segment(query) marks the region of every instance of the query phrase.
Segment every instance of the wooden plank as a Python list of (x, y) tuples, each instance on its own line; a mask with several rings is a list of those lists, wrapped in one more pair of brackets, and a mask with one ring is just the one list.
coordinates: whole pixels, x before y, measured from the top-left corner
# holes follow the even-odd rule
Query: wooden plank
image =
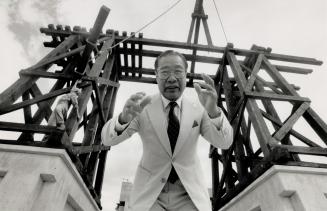
[(101, 98), (100, 94), (99, 87), (98, 87), (96, 82), (91, 83), (93, 84), (93, 89), (95, 90), (96, 100), (98, 108), (99, 114), (100, 112), (100, 117), (102, 118), (100, 118), (104, 125), (105, 121), (106, 123), (104, 116), (102, 106), (101, 101), (100, 97)]
[(323, 163), (310, 162), (300, 161), (302, 162), (289, 161), (285, 163), (285, 165), (292, 166), (310, 167), (317, 168), (325, 168), (325, 169), (327, 168), (327, 164)]
[[(32, 123), (32, 119), (31, 106), (26, 106), (28, 107), (24, 107), (24, 116), (25, 122), (26, 124), (30, 124)], [(25, 91), (22, 96), (22, 100), (25, 101), (29, 100), (30, 99), (29, 92), (27, 91)], [(28, 132), (27, 137), (24, 141), (25, 142), (34, 141), (34, 138), (32, 134)]]
[[(272, 82), (265, 81), (264, 79), (257, 75), (256, 78), (259, 81), (265, 86), (270, 88), (271, 89), (276, 93), (282, 94), (283, 92), (278, 90), (279, 87), (278, 86), (276, 83)], [(251, 74), (252, 70), (244, 65), (242, 64), (240, 64), (243, 69), (248, 73)], [(298, 90), (301, 88), (293, 84), (290, 84), (294, 90)]]
[[(18, 103), (12, 105), (5, 108), (0, 108), (0, 115), (14, 111), (25, 107), (30, 105), (44, 101), (58, 96), (64, 94), (69, 93), (72, 87), (68, 87), (63, 89), (54, 91), (44, 95), (35, 97), (35, 98)], [(89, 86), (89, 84), (88, 83), (84, 83), (82, 87)]]
[[(139, 44), (139, 48), (138, 50), (139, 54), (138, 59), (139, 59), (138, 61), (139, 77), (142, 77), (142, 70), (141, 72), (143, 65), (143, 56), (142, 58), (141, 54), (143, 50), (143, 48), (142, 44)], [(141, 32), (139, 35), (140, 40), (141, 39), (143, 38), (143, 34)]]
[(194, 29), (195, 21), (195, 17), (192, 17), (191, 23), (188, 35), (187, 42), (188, 43), (190, 44), (192, 39)]
[[(216, 64), (220, 64), (222, 63), (222, 59), (220, 58), (204, 56), (189, 54), (183, 54), (187, 61), (194, 61), (203, 63)], [(159, 56), (162, 52), (162, 51), (151, 50), (147, 50), (143, 49), (142, 52), (136, 51), (134, 53), (129, 49), (119, 48), (118, 51), (119, 53), (123, 54), (141, 56), (147, 57), (151, 57), (155, 58)]]
[[(265, 156), (268, 156), (270, 152), (268, 148), (267, 149), (267, 144), (271, 141), (271, 137), (269, 131), (259, 110), (259, 108), (257, 104), (254, 99), (248, 99), (247, 105), (246, 107), (250, 117), (251, 117), (251, 121), (253, 124), (262, 150)], [(245, 91), (246, 80), (240, 65), (237, 61), (236, 57), (233, 53), (229, 52), (227, 55), (227, 58), (230, 66), (233, 72), (239, 88), (241, 92)]]
[(47, 126), (32, 124), (17, 123), (0, 121), (0, 130), (11, 131), (21, 132), (36, 133), (42, 133), (46, 134), (55, 133), (61, 133), (62, 131), (53, 126)]
[(300, 146), (282, 145), (272, 145), (272, 147), (277, 147), (281, 148), (286, 149), (291, 153), (296, 153), (310, 155), (314, 155), (327, 156), (327, 148), (315, 147), (306, 147)]
[[(45, 115), (45, 119), (47, 120), (49, 119), (51, 114), (52, 114), (52, 111), (50, 105), (49, 106), (48, 102), (41, 102), (37, 103), (37, 104), (39, 108), (44, 108)], [(43, 95), (40, 90), (36, 84), (35, 84), (31, 87), (30, 91), (31, 95), (35, 98)], [(34, 123), (33, 118), (31, 123)]]
[[(39, 107), (38, 109), (33, 116), (32, 124), (41, 124), (42, 121), (45, 117), (47, 121), (53, 111), (50, 112), (51, 108), (49, 111), (49, 109), (55, 100), (55, 98), (52, 98), (48, 100), (40, 103), (39, 102)], [(52, 91), (60, 89), (64, 86), (65, 82), (66, 81), (60, 80), (58, 80), (51, 89), (50, 92), (51, 93)], [(17, 141), (21, 141), (27, 138), (25, 133), (22, 133), (18, 139)], [(64, 68), (63, 72), (67, 72), (72, 66), (72, 64), (70, 63)], [(38, 93), (32, 88), (35, 86), (32, 86), (31, 89), (33, 92)], [(40, 96), (38, 95), (37, 95), (33, 97)]]
[[(135, 43), (131, 43), (131, 65), (133, 70), (135, 70), (135, 47)], [(132, 77), (135, 77), (135, 71), (132, 73)], [(131, 35), (136, 34), (133, 32), (131, 32)], [(135, 36), (136, 35), (132, 36), (135, 37)]]
[(202, 21), (206, 37), (208, 45), (211, 46), (213, 45), (211, 37), (209, 30), (208, 24), (207, 21), (207, 17), (205, 20), (203, 17)]
[(31, 105), (37, 103), (50, 99), (69, 92), (72, 87), (71, 87), (63, 89), (54, 91), (55, 92), (50, 93), (40, 96), (36, 97), (32, 99), (28, 100), (18, 103), (12, 105), (5, 108), (1, 108), (0, 111), (0, 115), (14, 111)]
[(22, 72), (30, 70), (37, 70), (42, 67), (56, 62), (57, 61), (66, 58), (68, 58), (83, 51), (85, 47), (86, 46), (81, 46), (77, 48), (76, 48), (64, 53), (62, 53), (57, 56), (52, 57), (45, 60), (30, 67), (26, 69), (21, 70), (20, 72)]
[[(309, 146), (317, 147), (321, 147), (321, 146), (312, 141), (301, 134), (293, 129), (292, 129), (289, 131), (291, 135), (292, 135), (301, 141)], [(266, 118), (272, 122), (272, 124), (278, 126), (279, 128), (282, 127), (282, 124), (280, 120), (267, 113), (263, 111), (261, 111), (262, 115)]]
[(106, 162), (107, 154), (108, 151), (101, 151), (99, 156), (98, 169), (95, 180), (94, 190), (95, 188), (95, 190), (101, 198), (101, 194), (103, 181), (105, 171), (105, 166)]
[(266, 70), (266, 71), (278, 86), (282, 89), (284, 93), (291, 95), (297, 96), (298, 95), (296, 92), (292, 87), (286, 80), (278, 71), (275, 67), (271, 65), (267, 58), (263, 57), (263, 66)]
[(87, 41), (86, 46), (83, 52), (82, 57), (75, 72), (81, 75), (84, 75), (86, 70), (85, 69), (86, 66), (89, 61), (90, 56), (92, 52), (96, 47), (96, 43), (102, 30), (103, 26), (110, 11), (110, 9), (103, 5), (100, 9), (96, 19), (92, 28), (92, 30), (90, 30), (90, 34), (86, 40)]
[(212, 153), (210, 153), (211, 163), (212, 182), (212, 195), (214, 196), (218, 194), (217, 189), (219, 182), (219, 167), (218, 154), (217, 149), (211, 146), (209, 146), (213, 149), (214, 149)]
[(275, 66), (278, 71), (283, 72), (291, 73), (302, 74), (309, 74), (313, 72), (313, 70), (311, 69), (305, 68), (293, 67), (281, 65), (272, 65)]
[[(124, 50), (123, 54), (124, 62), (124, 66), (125, 68), (129, 67), (128, 62), (128, 54), (126, 52), (128, 48), (127, 47), (127, 42), (125, 42), (127, 41), (123, 42), (123, 50)], [(123, 33), (123, 36), (127, 37), (127, 33), (125, 30)], [(128, 73), (125, 73), (125, 76), (128, 76)]]
[[(193, 44), (182, 42), (154, 39), (144, 38), (141, 40), (136, 38), (132, 38), (127, 42), (131, 43), (133, 42), (136, 44), (142, 44), (142, 45), (173, 48), (195, 50), (209, 52), (223, 53), (225, 49), (224, 47), (214, 46), (199, 44)], [(321, 65), (322, 61), (317, 60), (313, 58), (294, 56), (287, 55), (283, 54), (269, 53), (265, 53), (268, 59), (290, 62), (308, 64), (317, 65)], [(236, 55), (245, 56), (249, 56), (253, 54), (261, 53), (255, 50), (250, 50), (235, 48), (231, 48), (232, 52)], [(66, 32), (58, 31), (46, 28), (40, 28), (41, 33), (45, 33), (47, 35), (63, 35), (68, 36), (72, 34)], [(116, 36), (116, 43), (126, 38), (125, 36)], [(80, 34), (87, 37), (90, 33), (78, 32), (74, 32), (74, 34)], [(105, 34), (100, 34), (100, 38), (106, 36)]]
[(257, 99), (266, 99), (280, 101), (291, 101), (296, 103), (303, 102), (310, 102), (310, 99), (305, 97), (294, 96), (290, 95), (284, 95), (271, 93), (263, 92), (258, 92), (254, 91), (250, 92), (246, 91), (245, 94), (247, 97)]
[(93, 152), (105, 151), (110, 150), (110, 146), (98, 145), (93, 145), (91, 146), (78, 146), (73, 148), (72, 151), (75, 154), (80, 154), (78, 155), (83, 154)]
[[(94, 141), (95, 136), (98, 125), (98, 121), (99, 117), (95, 112), (98, 110), (99, 106), (96, 104), (94, 104), (91, 113), (94, 113), (94, 115), (91, 115), (87, 126), (86, 129), (82, 143), (83, 146), (87, 146), (92, 144)], [(105, 65), (103, 76), (105, 79), (109, 79), (111, 75), (114, 62), (115, 59), (114, 56), (110, 55)], [(102, 103), (103, 117), (105, 121), (106, 119), (104, 112), (106, 107), (103, 103), (107, 90), (108, 86), (104, 85), (101, 85), (100, 88), (99, 92), (100, 98), (100, 102)], [(84, 157), (83, 161), (87, 160)]]
[[(114, 38), (114, 37), (110, 40), (106, 40), (101, 49), (103, 53), (98, 57), (97, 58), (90, 71), (86, 71), (86, 74), (91, 77), (97, 77), (101, 73), (103, 65), (107, 59), (107, 57), (109, 53), (106, 49), (107, 49), (112, 45)], [(77, 116), (76, 112), (71, 112), (66, 122), (66, 130), (69, 137), (69, 140), (72, 141), (76, 132), (78, 128)], [(78, 99), (79, 109), (79, 114), (83, 114), (87, 106), (89, 100), (92, 93), (92, 87), (90, 86), (84, 89)]]
[[(68, 74), (60, 73), (44, 72), (36, 70), (24, 70), (19, 73), (22, 75), (31, 75), (46, 78), (62, 79), (71, 80), (77, 80), (76, 75), (72, 75)], [(117, 87), (119, 84), (115, 82), (109, 80), (102, 77), (97, 77), (83, 76), (79, 78), (84, 81), (96, 81), (101, 84), (104, 84)]]
[(327, 143), (327, 126), (326, 124), (312, 108), (308, 108), (306, 112), (303, 115), (303, 116), (310, 125), (315, 131), (317, 134), (326, 145)]
[[(0, 107), (2, 108), (7, 106), (13, 103), (21, 96), (23, 92), (29, 89), (35, 82), (38, 78), (39, 77), (22, 77), (19, 79), (8, 88), (0, 94)], [(61, 43), (57, 48), (53, 50), (40, 61), (39, 63), (41, 63), (49, 58), (53, 57), (61, 53), (66, 51), (72, 47), (78, 40), (78, 36), (71, 36)], [(46, 66), (39, 69), (39, 70), (43, 71), (47, 71), (48, 66)]]
[(250, 77), (247, 82), (245, 89), (247, 91), (251, 91), (255, 81), (258, 73), (260, 69), (263, 55), (262, 54), (258, 54), (260, 55), (258, 56), (255, 64), (252, 70)]
[(278, 141), (281, 141), (287, 133), (288, 133), (295, 123), (302, 115), (310, 106), (310, 104), (306, 102), (303, 102), (300, 107), (291, 115), (283, 125), (273, 136), (274, 139)]

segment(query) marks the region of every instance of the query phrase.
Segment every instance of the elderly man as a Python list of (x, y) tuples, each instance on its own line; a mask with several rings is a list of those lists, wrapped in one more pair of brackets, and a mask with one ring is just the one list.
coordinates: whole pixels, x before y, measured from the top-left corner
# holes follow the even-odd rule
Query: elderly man
[(207, 75), (201, 75), (204, 81), (194, 84), (200, 103), (190, 102), (183, 94), (186, 84), (187, 61), (182, 54), (169, 50), (162, 53), (155, 62), (156, 79), (160, 93), (151, 97), (141, 93), (136, 93), (129, 98), (119, 116), (112, 119), (104, 125), (102, 132), (103, 143), (110, 146), (118, 144), (132, 136), (133, 133), (138, 132), (143, 144), (143, 154), (136, 172), (130, 203), (128, 209), (134, 211), (196, 211), (211, 211), (211, 204), (205, 183), (196, 149), (198, 138), (200, 134), (216, 148), (228, 149), (232, 142), (232, 129), (227, 119), (216, 104), (217, 98), (213, 80)]

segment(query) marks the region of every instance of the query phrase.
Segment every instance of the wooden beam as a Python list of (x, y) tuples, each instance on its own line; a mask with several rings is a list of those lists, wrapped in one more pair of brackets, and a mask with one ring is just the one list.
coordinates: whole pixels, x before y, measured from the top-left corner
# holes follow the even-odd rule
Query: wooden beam
[(89, 58), (92, 52), (96, 48), (96, 43), (99, 37), (102, 30), (103, 26), (110, 11), (110, 9), (103, 5), (100, 9), (96, 19), (92, 28), (92, 30), (90, 30), (90, 35), (86, 40), (87, 43), (82, 55), (81, 60), (78, 65), (77, 69), (75, 71), (77, 74), (84, 75), (86, 70), (85, 69), (86, 66), (89, 61)]
[[(71, 80), (75, 80), (77, 79), (75, 75), (60, 73), (44, 72), (36, 70), (24, 70), (19, 73), (22, 75), (31, 75), (46, 78), (62, 79)], [(89, 81), (94, 82), (92, 81), (97, 81), (97, 83), (104, 84), (111, 86), (115, 86), (116, 87), (120, 85), (116, 82), (111, 81), (102, 77), (98, 77), (82, 76), (80, 79), (84, 81)]]
[[(248, 107), (246, 107), (250, 117), (257, 135), (260, 146), (265, 156), (268, 156), (270, 152), (267, 146), (267, 144), (271, 141), (271, 137), (268, 129), (261, 114), (258, 106), (254, 99), (248, 99), (247, 106)], [(246, 80), (240, 65), (237, 61), (236, 56), (231, 52), (227, 53), (227, 58), (230, 66), (233, 72), (239, 88), (241, 92), (245, 92)]]
[[(183, 54), (187, 61), (194, 61), (203, 63), (216, 64), (221, 64), (222, 62), (222, 58), (204, 56), (189, 54)], [(136, 51), (134, 52), (133, 53), (131, 49), (120, 48), (119, 47), (118, 52), (122, 54), (133, 55), (143, 56), (147, 57), (151, 57), (155, 58), (159, 56), (162, 52), (163, 51), (149, 50), (143, 49), (143, 51), (142, 52)]]
[(258, 71), (259, 72), (261, 65), (263, 55), (262, 54), (258, 54), (260, 55), (258, 56), (255, 64), (251, 73), (250, 77), (247, 82), (245, 89), (247, 91), (251, 91), (257, 76)]
[(72, 151), (73, 153), (77, 155), (78, 154), (83, 154), (93, 152), (105, 151), (110, 150), (110, 146), (98, 145), (93, 145), (91, 146), (78, 146), (73, 148)]
[[(102, 68), (106, 60), (109, 53), (106, 49), (107, 49), (112, 45), (114, 38), (114, 36), (112, 39), (105, 41), (101, 49), (103, 53), (98, 57), (97, 58), (91, 69), (92, 70), (86, 71), (87, 75), (91, 77), (98, 77), (102, 70)], [(69, 140), (72, 141), (76, 132), (78, 128), (77, 116), (76, 112), (71, 112), (65, 124), (66, 126), (66, 130), (69, 137)], [(92, 93), (92, 87), (90, 86), (84, 89), (78, 99), (79, 109), (79, 114), (83, 114), (87, 106), (90, 97)]]
[[(293, 129), (292, 129), (289, 131), (291, 135), (292, 135), (301, 141), (309, 146), (316, 147), (321, 147), (321, 146), (312, 141), (301, 134)], [(283, 126), (282, 125), (281, 121), (277, 119), (271, 115), (263, 111), (261, 111), (262, 115), (266, 118), (272, 122), (272, 124), (278, 126), (279, 128)]]
[(291, 101), (296, 103), (303, 102), (310, 102), (310, 99), (305, 97), (294, 96), (290, 95), (284, 95), (271, 93), (263, 92), (255, 92), (257, 91), (247, 92), (246, 90), (245, 94), (247, 97), (255, 99), (266, 99), (280, 101)]
[[(24, 91), (29, 89), (35, 82), (38, 78), (33, 76), (34, 77), (27, 76), (29, 77), (22, 77), (0, 94), (0, 107), (3, 108), (13, 103), (21, 96)], [(67, 49), (69, 49), (74, 45), (75, 45), (78, 40), (78, 36), (71, 36), (61, 43), (57, 48), (52, 51), (39, 62), (40, 63), (63, 52), (67, 51)], [(47, 71), (48, 66), (44, 66), (39, 69), (39, 70), (43, 71)]]
[(302, 115), (310, 106), (310, 104), (306, 102), (303, 102), (300, 107), (291, 115), (283, 125), (273, 136), (274, 139), (278, 141), (281, 141), (284, 137), (291, 129), (295, 123)]
[(40, 96), (36, 97), (32, 99), (28, 100), (18, 103), (12, 105), (5, 108), (1, 108), (0, 111), (0, 115), (14, 111), (31, 105), (37, 103), (50, 99), (69, 92), (72, 87), (68, 87), (70, 88), (66, 88), (59, 90), (57, 90), (53, 92)]
[(270, 145), (273, 147), (277, 147), (281, 148), (286, 149), (291, 153), (296, 153), (310, 155), (314, 155), (327, 156), (327, 148), (315, 147), (306, 147), (300, 146), (282, 145)]
[[(42, 67), (47, 65), (52, 64), (59, 60), (70, 57), (83, 51), (85, 47), (86, 46), (81, 46), (77, 48), (76, 48), (64, 53), (62, 53), (57, 56), (52, 57), (42, 61), (41, 63), (37, 63), (37, 64), (30, 67), (26, 69), (21, 70), (20, 72), (22, 72), (30, 70), (37, 70)], [(42, 70), (41, 72), (43, 72)]]
[(11, 131), (21, 132), (36, 133), (40, 133), (49, 134), (54, 132), (55, 133), (61, 133), (62, 131), (53, 126), (47, 126), (31, 124), (17, 123), (0, 121), (0, 130)]
[[(226, 49), (223, 47), (206, 45), (198, 44), (193, 44), (182, 42), (154, 39), (145, 38), (141, 39), (136, 38), (132, 38), (128, 40), (129, 43), (133, 42), (136, 44), (140, 44), (150, 46), (165, 47), (172, 48), (196, 50), (201, 51), (210, 52), (223, 53)], [(322, 61), (317, 60), (313, 58), (286, 55), (282, 54), (270, 53), (265, 53), (268, 59), (290, 62), (308, 64), (317, 65), (321, 65)], [(232, 48), (231, 51), (236, 55), (245, 56), (249, 56), (253, 54), (257, 54), (262, 53), (255, 50), (249, 50), (236, 48)], [(69, 33), (46, 28), (42, 28), (39, 30), (47, 35), (63, 35), (68, 36), (73, 33)], [(73, 34), (82, 35), (86, 37), (89, 35), (89, 32), (74, 32)], [(116, 43), (126, 38), (125, 36), (116, 36)], [(106, 36), (105, 34), (100, 34), (100, 38)]]

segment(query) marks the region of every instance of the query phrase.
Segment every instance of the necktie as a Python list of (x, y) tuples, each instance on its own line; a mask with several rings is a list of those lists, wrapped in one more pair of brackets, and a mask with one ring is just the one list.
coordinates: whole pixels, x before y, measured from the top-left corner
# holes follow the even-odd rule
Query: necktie
[[(171, 102), (169, 103), (170, 109), (168, 117), (168, 126), (167, 131), (171, 147), (172, 152), (173, 154), (174, 150), (179, 133), (180, 126), (179, 121), (175, 114), (174, 113), (174, 107), (178, 104), (175, 102)], [(178, 176), (173, 166), (168, 179), (169, 182), (174, 183), (178, 178)]]

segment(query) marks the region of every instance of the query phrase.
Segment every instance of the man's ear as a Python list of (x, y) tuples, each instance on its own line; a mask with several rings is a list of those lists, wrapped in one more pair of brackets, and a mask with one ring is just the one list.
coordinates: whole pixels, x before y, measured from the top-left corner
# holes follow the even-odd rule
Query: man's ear
[(157, 71), (155, 69), (155, 75), (157, 84), (159, 83), (157, 82), (161, 79), (158, 78)]

